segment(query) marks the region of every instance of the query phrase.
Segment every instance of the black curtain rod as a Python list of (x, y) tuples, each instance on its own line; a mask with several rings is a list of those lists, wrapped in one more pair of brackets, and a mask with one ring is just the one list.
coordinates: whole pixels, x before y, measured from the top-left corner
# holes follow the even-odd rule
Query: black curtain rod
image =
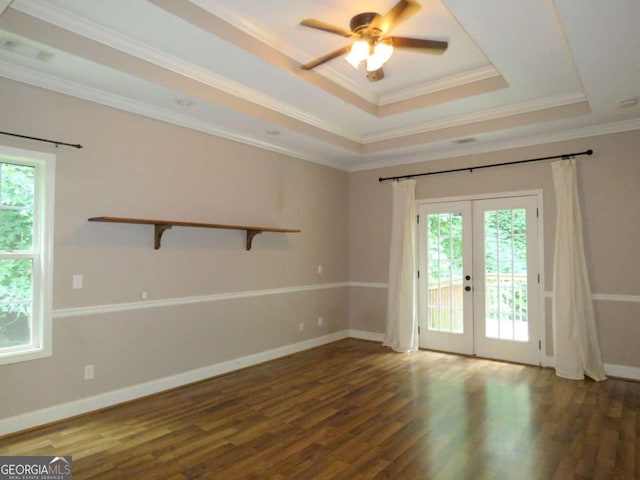
[(55, 144), (56, 147), (61, 146), (59, 145), (67, 146), (79, 149), (83, 149), (83, 146), (79, 144), (72, 144), (64, 142), (51, 140), (35, 137), (22, 135), (8, 132), (0, 131), (0, 134), (5, 135), (37, 141)]
[(532, 162), (555, 159), (567, 159), (578, 156), (587, 155), (592, 155), (594, 151), (590, 149), (582, 152), (558, 155), (554, 156), (537, 158), (517, 161), (500, 163), (485, 165), (437, 171), (433, 172), (422, 173), (399, 176), (391, 177), (380, 177), (379, 182), (390, 180), (398, 180), (407, 178), (457, 172), (466, 171), (473, 172), (473, 170), (502, 166), (518, 164)]

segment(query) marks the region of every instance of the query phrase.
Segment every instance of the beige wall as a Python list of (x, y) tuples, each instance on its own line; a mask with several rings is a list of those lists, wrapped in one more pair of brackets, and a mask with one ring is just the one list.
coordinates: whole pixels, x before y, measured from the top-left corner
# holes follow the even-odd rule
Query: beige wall
[[(82, 151), (4, 137), (1, 144), (57, 154), (54, 295), (54, 352), (53, 357), (0, 367), (0, 419), (107, 392), (349, 329), (380, 333), (384, 332), (390, 213), (390, 186), (377, 181), (377, 177), (536, 157), (594, 148), (595, 155), (578, 160), (587, 254), (594, 294), (640, 296), (640, 262), (638, 254), (640, 189), (640, 132), (633, 132), (350, 174), (10, 81), (0, 80), (2, 110), (0, 130), (84, 144)], [(418, 178), (418, 199), (539, 189), (544, 191), (545, 290), (552, 290), (551, 274), (555, 212), (552, 181), (548, 162), (465, 173)], [(596, 306), (605, 362), (639, 368), (640, 303), (598, 300)], [(300, 228), (302, 234), (263, 234), (255, 237), (253, 251), (245, 252), (243, 232), (174, 228), (164, 233), (162, 250), (153, 251), (151, 226), (89, 223), (86, 218), (104, 215)], [(251, 297), (141, 309), (70, 315), (78, 309), (141, 302), (141, 292), (148, 292), (149, 300), (178, 299), (247, 291), (264, 291), (311, 285), (335, 286)], [(83, 381), (83, 366), (95, 364), (96, 379)], [(84, 289), (71, 289), (72, 274), (84, 275)], [(547, 303), (547, 341), (551, 344), (549, 299)], [(321, 328), (316, 321), (320, 315), (325, 321)]]
[[(182, 299), (209, 295), (348, 282), (347, 173), (6, 80), (0, 80), (1, 102), (0, 130), (82, 144), (81, 150), (1, 137), (2, 145), (57, 154), (54, 263), (54, 334), (53, 357), (0, 367), (0, 419), (175, 374), (340, 331), (348, 328), (348, 293), (346, 287), (286, 292), (273, 295), (69, 317), (69, 309), (141, 302), (141, 292), (147, 291), (149, 300)], [(165, 233), (161, 250), (153, 250), (153, 226), (92, 223), (87, 218), (102, 215), (295, 228), (303, 230), (297, 234), (264, 233), (254, 238), (252, 251), (245, 251), (245, 232), (174, 227)], [(83, 381), (85, 364), (95, 364), (95, 380)], [(84, 275), (84, 289), (72, 290), (72, 274)], [(305, 331), (299, 332), (299, 322), (305, 322)], [(317, 317), (323, 316), (323, 326), (318, 326)], [(323, 275), (316, 272), (321, 263)]]
[[(640, 131), (629, 132), (470, 156), (352, 173), (349, 178), (350, 245), (349, 249), (350, 277), (353, 282), (387, 283), (391, 192), (389, 182), (379, 183), (376, 179), (383, 177), (542, 157), (593, 149), (595, 153), (589, 157), (578, 157), (578, 171), (583, 215), (586, 254), (593, 294), (640, 296), (640, 258), (638, 244), (640, 235)], [(552, 271), (555, 223), (555, 199), (549, 161), (505, 167), (416, 178), (416, 199), (424, 199), (541, 189), (543, 193), (545, 290), (552, 291)], [(640, 336), (640, 303), (627, 301), (595, 300), (604, 361), (616, 365), (640, 367), (640, 350), (636, 347)], [(375, 332), (384, 332), (387, 291), (376, 286), (368, 287), (351, 288), (350, 303), (350, 324), (352, 328)], [(551, 301), (546, 299), (547, 354), (552, 354)]]

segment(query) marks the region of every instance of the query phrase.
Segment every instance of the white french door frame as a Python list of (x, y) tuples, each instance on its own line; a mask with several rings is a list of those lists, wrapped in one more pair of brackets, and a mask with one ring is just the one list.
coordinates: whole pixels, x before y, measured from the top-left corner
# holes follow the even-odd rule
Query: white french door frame
[[(543, 208), (543, 191), (539, 189), (531, 190), (504, 192), (489, 194), (483, 194), (463, 196), (445, 197), (430, 199), (416, 199), (417, 211), (422, 205), (441, 204), (460, 202), (470, 202), (481, 200), (501, 199), (519, 197), (536, 197), (537, 205), (537, 234), (538, 256), (539, 292), (535, 308), (538, 313), (537, 324), (537, 333), (539, 345), (537, 364), (543, 365), (546, 357), (546, 333), (545, 296), (544, 247), (544, 236), (543, 227), (544, 223)], [(423, 282), (429, 281), (426, 273), (419, 277), (417, 284), (420, 290), (417, 297), (419, 301), (418, 310), (418, 322), (421, 336), (425, 333), (426, 328), (420, 329), (427, 326), (423, 323), (426, 318), (426, 302), (420, 298)], [(424, 248), (419, 248), (416, 253), (418, 266), (425, 265), (423, 256)], [(422, 242), (422, 229), (418, 228), (416, 233), (418, 245)], [(421, 339), (420, 344), (422, 348), (428, 348)], [(451, 352), (457, 352), (453, 348)]]
[[(455, 213), (462, 216), (462, 228), (463, 234), (462, 243), (462, 276), (471, 276), (473, 271), (473, 252), (470, 234), (472, 230), (472, 204), (468, 201), (451, 201), (453, 202), (421, 203), (417, 209), (422, 219), (422, 213), (426, 211), (426, 215)], [(462, 332), (451, 333), (445, 330), (441, 331), (430, 330), (428, 337), (424, 336), (420, 337), (420, 344), (423, 348), (440, 350), (454, 353), (469, 354), (474, 350), (474, 332), (473, 317), (470, 313), (462, 317)], [(427, 317), (427, 313), (429, 301), (427, 289), (421, 287), (429, 282), (427, 272), (419, 271), (418, 282), (419, 322), (423, 322)], [(473, 312), (473, 296), (462, 293), (462, 312)], [(418, 268), (428, 263), (426, 248), (418, 248)], [(421, 234), (428, 225), (422, 225), (418, 230), (419, 238), (417, 244), (425, 241)], [(471, 289), (473, 282), (462, 280), (465, 287)], [(425, 331), (427, 325), (420, 324), (420, 331)], [(454, 315), (450, 314), (452, 324)], [(424, 325), (425, 330), (421, 330)]]

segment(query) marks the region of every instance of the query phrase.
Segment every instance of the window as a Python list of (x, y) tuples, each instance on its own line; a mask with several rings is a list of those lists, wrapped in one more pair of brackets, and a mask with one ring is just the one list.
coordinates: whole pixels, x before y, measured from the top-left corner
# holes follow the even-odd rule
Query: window
[(51, 355), (53, 214), (55, 155), (4, 147), (0, 147), (0, 364), (12, 363)]

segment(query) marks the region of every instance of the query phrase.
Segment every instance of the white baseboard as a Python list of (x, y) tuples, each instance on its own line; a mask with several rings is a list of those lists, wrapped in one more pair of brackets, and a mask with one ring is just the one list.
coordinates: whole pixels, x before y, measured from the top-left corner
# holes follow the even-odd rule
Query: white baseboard
[(348, 330), (349, 336), (353, 338), (371, 341), (383, 342), (385, 335), (381, 333), (373, 332), (358, 330), (351, 329)]
[[(190, 371), (89, 397), (18, 415), (0, 420), (0, 436), (6, 435), (65, 419), (178, 387), (275, 359), (350, 337), (364, 340), (384, 342), (384, 334), (375, 332), (350, 329), (238, 358)], [(640, 381), (640, 368), (620, 365), (605, 364), (605, 371), (608, 376)], [(554, 357), (545, 356), (543, 360), (543, 366), (554, 367)]]
[(640, 367), (636, 367), (621, 365), (617, 365), (605, 363), (604, 368), (605, 372), (608, 376), (631, 380), (640, 381)]
[(199, 381), (306, 350), (349, 337), (350, 331), (345, 330), (335, 333), (238, 358), (201, 368), (120, 389), (58, 405), (6, 418), (0, 420), (0, 436), (32, 428), (90, 412)]
[(555, 366), (555, 358), (552, 356), (543, 356), (542, 359), (542, 365), (543, 367), (547, 367), (554, 368)]
[[(640, 367), (636, 367), (606, 363), (604, 363), (604, 369), (607, 376), (623, 379), (636, 381), (640, 381)], [(544, 356), (542, 362), (542, 366), (554, 368), (555, 366), (555, 360), (553, 356)]]

